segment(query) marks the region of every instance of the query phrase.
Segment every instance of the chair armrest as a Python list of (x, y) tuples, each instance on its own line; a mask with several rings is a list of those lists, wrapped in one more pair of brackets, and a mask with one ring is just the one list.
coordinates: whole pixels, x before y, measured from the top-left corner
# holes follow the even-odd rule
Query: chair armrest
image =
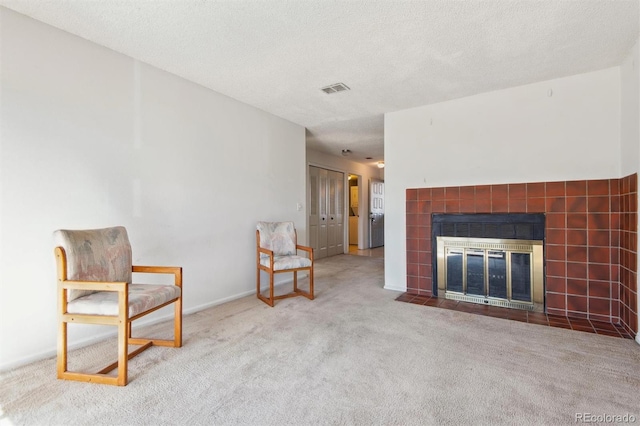
[[(68, 299), (67, 301), (68, 290), (72, 289), (77, 290), (88, 290), (96, 292), (117, 292), (119, 306), (121, 313), (115, 317), (105, 316), (110, 318), (127, 318), (128, 312), (126, 308), (128, 301), (128, 282), (110, 282), (90, 281), (58, 280), (58, 315), (61, 317), (68, 315), (67, 309)], [(122, 312), (125, 312), (124, 317), (122, 317)]]
[(259, 253), (263, 253), (271, 257), (273, 257), (273, 251), (265, 248), (259, 247), (258, 246), (258, 251)]
[(296, 245), (296, 248), (299, 250), (305, 251), (309, 253), (309, 257), (312, 261), (313, 259), (313, 250), (311, 247), (300, 245)]
[(182, 267), (160, 266), (150, 266), (132, 265), (132, 272), (137, 273), (147, 273), (170, 274), (174, 274), (174, 284), (182, 288)]

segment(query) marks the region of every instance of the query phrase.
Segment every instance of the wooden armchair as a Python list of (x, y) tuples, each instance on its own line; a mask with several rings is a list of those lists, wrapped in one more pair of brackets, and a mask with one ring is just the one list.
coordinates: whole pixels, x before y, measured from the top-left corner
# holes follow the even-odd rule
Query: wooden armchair
[[(256, 262), (257, 266), (257, 297), (273, 308), (275, 300), (299, 296), (314, 300), (313, 261), (313, 248), (297, 244), (297, 234), (293, 222), (258, 222), (256, 234), (257, 252)], [(274, 296), (274, 274), (286, 272), (293, 272), (293, 292), (278, 296)], [(298, 289), (297, 277), (298, 271), (309, 271), (309, 292)], [(261, 295), (261, 280), (260, 274), (261, 270), (269, 274), (269, 298)], [(298, 250), (306, 252), (308, 257), (297, 256)]]
[[(131, 249), (125, 227), (114, 227), (94, 230), (59, 230), (54, 232), (56, 247), (54, 251), (57, 260), (58, 328), (57, 377), (63, 379), (125, 386), (128, 382), (127, 369), (129, 360), (153, 345), (176, 347), (182, 346), (182, 267), (133, 266)], [(68, 371), (67, 366), (68, 347), (67, 323), (111, 325), (118, 326), (118, 360), (94, 374)], [(174, 340), (169, 340), (132, 337), (132, 321), (173, 303), (174, 307)], [(161, 285), (131, 284), (132, 272), (143, 273), (170, 274), (174, 276), (174, 285)], [(141, 346), (128, 354), (129, 344)], [(117, 368), (117, 377), (106, 374)]]

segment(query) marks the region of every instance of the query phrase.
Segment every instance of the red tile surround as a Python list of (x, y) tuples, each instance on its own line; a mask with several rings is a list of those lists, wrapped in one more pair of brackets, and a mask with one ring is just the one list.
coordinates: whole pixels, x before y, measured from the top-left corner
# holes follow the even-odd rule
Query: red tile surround
[(620, 179), (572, 181), (410, 189), (406, 189), (407, 263), (407, 293), (429, 296), (433, 293), (432, 270), (431, 213), (546, 213), (545, 250), (546, 313), (556, 315), (622, 324), (630, 334), (637, 335), (637, 173)]

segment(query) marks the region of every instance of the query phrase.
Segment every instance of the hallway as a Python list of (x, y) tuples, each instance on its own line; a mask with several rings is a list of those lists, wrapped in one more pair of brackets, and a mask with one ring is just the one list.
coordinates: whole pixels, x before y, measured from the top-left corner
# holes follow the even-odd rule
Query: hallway
[(380, 258), (384, 258), (384, 246), (371, 249), (364, 249), (362, 250), (358, 249), (357, 245), (349, 245), (349, 254), (352, 255)]

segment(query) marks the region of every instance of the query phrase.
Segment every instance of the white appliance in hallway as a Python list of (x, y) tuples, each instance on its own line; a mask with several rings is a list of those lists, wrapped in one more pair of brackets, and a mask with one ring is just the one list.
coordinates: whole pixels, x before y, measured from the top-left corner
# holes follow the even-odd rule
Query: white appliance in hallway
[(384, 245), (384, 180), (371, 178), (369, 185), (369, 199), (370, 203), (369, 220), (369, 234), (370, 248), (380, 247)]

